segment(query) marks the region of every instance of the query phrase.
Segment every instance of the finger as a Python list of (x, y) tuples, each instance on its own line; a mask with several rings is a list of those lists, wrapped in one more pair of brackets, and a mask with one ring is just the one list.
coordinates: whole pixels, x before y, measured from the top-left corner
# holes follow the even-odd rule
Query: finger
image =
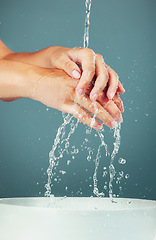
[(118, 83), (118, 87), (117, 92), (120, 93), (120, 94), (125, 92), (125, 90), (123, 86), (119, 80)]
[(122, 101), (118, 94), (115, 94), (112, 100), (114, 101), (114, 102), (117, 106), (121, 112), (122, 114), (124, 111), (124, 106)]
[(92, 115), (89, 113), (84, 109), (77, 104), (73, 102), (71, 102), (71, 103), (65, 106), (64, 109), (67, 112), (71, 114), (82, 123), (90, 127), (91, 126), (96, 130), (98, 130), (102, 128), (103, 127), (101, 123), (96, 118), (94, 122), (92, 121), (93, 119)]
[(119, 123), (123, 122), (123, 120), (121, 112), (115, 103), (111, 100), (105, 105), (105, 110), (112, 116), (115, 121)]
[(81, 64), (82, 70), (82, 75), (76, 89), (76, 92), (81, 95), (85, 93), (95, 74), (95, 52), (94, 54), (93, 50), (87, 48), (83, 48), (83, 49), (77, 53), (77, 59), (75, 60)]
[(68, 56), (64, 55), (66, 56), (63, 56), (59, 63), (60, 68), (64, 70), (68, 75), (76, 79), (80, 79), (81, 75), (81, 71), (77, 64), (71, 60)]
[(102, 121), (102, 122), (110, 128), (114, 128), (116, 125), (116, 123), (106, 110), (97, 102), (95, 102), (93, 103), (88, 96), (85, 95), (84, 97), (78, 95), (75, 99), (76, 102), (82, 107), (94, 115), (96, 112), (96, 116), (95, 117)]
[(114, 96), (117, 90), (118, 84), (118, 76), (116, 72), (112, 69), (109, 67), (107, 68), (109, 75), (109, 80), (108, 84), (107, 97), (110, 99), (112, 99)]
[(97, 54), (96, 59), (95, 65), (96, 71), (96, 75), (97, 77), (93, 88), (90, 94), (90, 97), (92, 101), (96, 101), (96, 98), (97, 100), (99, 94), (103, 91), (107, 84), (109, 77), (107, 69), (106, 69), (103, 57), (101, 55)]
[(105, 93), (102, 94), (101, 93), (97, 100), (105, 109), (114, 119), (114, 120), (118, 122), (122, 122), (123, 121), (121, 113), (121, 111), (115, 103), (114, 101), (114, 97), (113, 100), (109, 100), (105, 95)]

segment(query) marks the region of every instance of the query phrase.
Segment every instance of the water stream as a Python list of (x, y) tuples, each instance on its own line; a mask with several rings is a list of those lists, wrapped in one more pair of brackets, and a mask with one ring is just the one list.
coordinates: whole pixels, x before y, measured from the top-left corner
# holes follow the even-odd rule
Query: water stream
[[(71, 124), (71, 122), (73, 117), (68, 114), (63, 114), (63, 123), (58, 129), (54, 142), (53, 146), (49, 154), (49, 166), (47, 170), (48, 177), (48, 181), (46, 185), (45, 186), (46, 189), (45, 196), (50, 197), (51, 193), (52, 182), (54, 174), (54, 170), (56, 165), (57, 164), (59, 159), (63, 158), (64, 152), (67, 152), (70, 145), (70, 138), (74, 133), (76, 128), (77, 128), (79, 121), (75, 122), (77, 123)], [(97, 151), (96, 157), (94, 160), (95, 164), (95, 168), (93, 176), (93, 186), (94, 184), (93, 191), (94, 195), (98, 197), (102, 197), (105, 196), (105, 192), (99, 192), (97, 175), (99, 167), (101, 157), (101, 150), (104, 146), (105, 151), (105, 155), (110, 157), (109, 174), (110, 178), (109, 183), (109, 196), (112, 202), (113, 200), (113, 181), (115, 177), (116, 173), (114, 165), (114, 161), (117, 154), (119, 150), (120, 144), (120, 136), (121, 124), (117, 124), (116, 128), (112, 131), (114, 131), (114, 138), (115, 140), (113, 144), (114, 145), (113, 150), (111, 154), (108, 150), (108, 147), (104, 139), (104, 127), (102, 130), (98, 130), (97, 133), (101, 143), (100, 144)], [(86, 0), (85, 4), (86, 6), (85, 28), (84, 29), (84, 47), (88, 47), (89, 45), (89, 34), (90, 20), (91, 0)], [(86, 127), (86, 134), (92, 134), (92, 127), (95, 121), (96, 115), (98, 110), (95, 107), (95, 113), (92, 119), (90, 128)], [(90, 161), (92, 157), (93, 153), (93, 149), (91, 149), (89, 145), (87, 148), (88, 152), (87, 160)], [(68, 133), (68, 135), (67, 132), (67, 128), (66, 128), (70, 123), (70, 129)], [(119, 183), (122, 177), (120, 173), (120, 177), (117, 178)], [(56, 156), (56, 152), (60, 152), (58, 156)], [(65, 137), (65, 133), (66, 135), (67, 133), (67, 137)], [(105, 185), (104, 188), (105, 190)]]

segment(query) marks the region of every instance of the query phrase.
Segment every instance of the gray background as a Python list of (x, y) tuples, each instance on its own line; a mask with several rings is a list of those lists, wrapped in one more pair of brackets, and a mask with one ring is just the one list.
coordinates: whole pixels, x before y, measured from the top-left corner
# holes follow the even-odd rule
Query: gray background
[[(156, 186), (155, 182), (156, 156), (155, 100), (156, 80), (155, 76), (156, 70), (155, 53), (156, 49), (155, 45), (156, 41), (155, 26), (156, 19), (155, 15), (156, 7), (156, 0), (133, 0), (129, 1), (117, 0), (93, 0), (90, 20), (91, 24), (90, 33), (90, 48), (103, 55), (106, 62), (118, 73), (127, 92), (122, 96), (125, 106), (124, 119), (121, 132), (121, 145), (120, 150), (115, 160), (115, 166), (117, 172), (122, 170), (130, 175), (128, 179), (124, 179), (120, 185), (123, 187), (120, 196), (125, 197), (156, 199)], [(29, 99), (23, 99), (9, 103), (0, 101), (0, 197), (33, 196), (43, 196), (45, 191), (44, 186), (47, 180), (46, 170), (48, 166), (48, 154), (52, 146), (58, 128), (62, 122), (62, 114), (54, 109), (46, 110), (46, 106)], [(17, 0), (0, 0), (0, 38), (9, 48), (16, 52), (25, 51), (35, 51), (51, 45), (57, 45), (69, 47), (83, 46), (83, 40), (85, 9), (84, 0), (56, 0), (33, 0), (29, 1)], [(87, 153), (81, 150), (80, 146), (86, 137), (90, 138), (90, 146), (94, 146), (95, 156), (99, 142), (93, 131), (90, 137), (86, 136), (84, 126), (79, 125), (71, 140), (72, 144), (80, 149), (80, 153), (76, 155), (74, 160), (69, 154), (61, 160), (57, 171), (64, 169), (67, 173), (59, 176), (60, 180), (54, 184), (53, 193), (57, 196), (92, 196), (92, 178), (94, 170), (94, 155), (90, 163), (86, 159)], [(111, 151), (113, 141), (112, 137), (113, 133), (106, 128), (105, 137)], [(99, 170), (100, 175), (103, 165), (108, 165), (109, 161), (102, 150), (101, 166)], [(99, 188), (102, 190), (105, 181), (99, 174)], [(120, 157), (125, 158), (128, 162), (124, 165), (117, 164)], [(114, 191), (119, 192), (119, 187), (114, 183)], [(71, 159), (71, 163), (67, 168), (66, 159)], [(68, 191), (64, 190), (68, 185)]]

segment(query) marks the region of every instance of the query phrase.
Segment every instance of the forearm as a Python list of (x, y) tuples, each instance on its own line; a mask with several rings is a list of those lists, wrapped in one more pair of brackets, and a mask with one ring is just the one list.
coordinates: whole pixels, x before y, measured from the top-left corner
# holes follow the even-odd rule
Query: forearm
[(12, 100), (24, 97), (31, 97), (32, 93), (33, 86), (35, 79), (39, 78), (40, 74), (36, 73), (34, 67), (30, 65), (18, 62), (15, 62), (1, 59), (0, 62), (0, 99), (5, 101), (6, 100)]
[(45, 49), (35, 52), (30, 53), (28, 52), (24, 52), (16, 53), (12, 52), (4, 57), (3, 59), (6, 60), (17, 61), (33, 65), (43, 67), (51, 67), (51, 64), (49, 54), (49, 48), (45, 48)]

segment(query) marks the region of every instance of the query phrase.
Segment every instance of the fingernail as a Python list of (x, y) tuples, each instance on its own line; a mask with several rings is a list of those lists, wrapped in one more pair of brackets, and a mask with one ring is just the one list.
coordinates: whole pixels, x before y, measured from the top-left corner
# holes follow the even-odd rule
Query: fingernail
[(72, 74), (73, 78), (78, 79), (82, 76), (80, 74), (77, 70), (73, 70)]
[(119, 123), (123, 122), (123, 119), (121, 115), (117, 120), (118, 124)]
[(121, 107), (121, 113), (125, 112), (124, 111), (124, 107)]
[(83, 90), (81, 89), (79, 89), (76, 91), (78, 95), (82, 95), (83, 94)]
[(114, 121), (112, 121), (111, 124), (111, 128), (115, 128), (117, 125), (118, 124)]
[(91, 98), (91, 100), (96, 101), (98, 97), (98, 94), (96, 92)]
[(125, 91), (125, 89), (122, 85), (122, 89), (124, 93)]
[(97, 130), (104, 128), (103, 127), (103, 125), (101, 124), (99, 124), (96, 126)]
[(114, 91), (110, 91), (109, 96), (109, 97), (111, 100), (114, 96), (115, 92)]

